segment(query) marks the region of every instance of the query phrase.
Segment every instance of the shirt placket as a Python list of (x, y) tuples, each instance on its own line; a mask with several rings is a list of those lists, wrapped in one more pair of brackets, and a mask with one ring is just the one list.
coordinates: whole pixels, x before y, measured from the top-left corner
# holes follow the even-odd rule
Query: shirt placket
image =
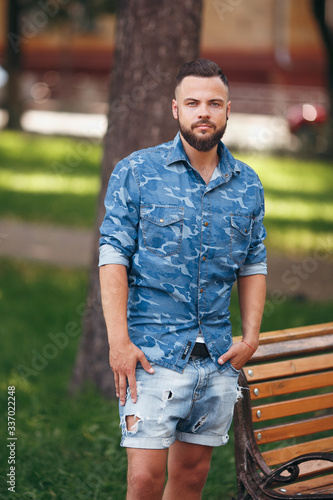
[(214, 196), (213, 191), (230, 180), (229, 174), (227, 173), (209, 184), (202, 193), (202, 208), (201, 231), (200, 259), (199, 266), (198, 293), (198, 320), (200, 333), (202, 333), (201, 328), (202, 323), (204, 320), (206, 310), (209, 281), (208, 269), (209, 265), (209, 251), (211, 242), (212, 220), (212, 196)]
[(206, 310), (206, 299), (208, 279), (208, 256), (210, 244), (211, 226), (211, 210), (209, 193), (205, 190), (202, 195), (202, 207), (201, 230), (201, 237), (199, 270), (198, 289), (198, 319), (200, 331), (201, 331), (201, 326)]

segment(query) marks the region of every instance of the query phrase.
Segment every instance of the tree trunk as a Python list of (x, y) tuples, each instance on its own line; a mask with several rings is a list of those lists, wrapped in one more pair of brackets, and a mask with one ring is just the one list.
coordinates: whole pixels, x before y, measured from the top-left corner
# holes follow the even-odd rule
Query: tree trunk
[(333, 13), (332, 9), (328, 12), (328, 8), (326, 0), (313, 0), (313, 11), (319, 27), (323, 43), (326, 49), (327, 61), (327, 86), (329, 101), (329, 115), (328, 122), (325, 128), (327, 143), (327, 155), (331, 157), (333, 156), (332, 134), (333, 132)]
[(20, 85), (21, 73), (21, 50), (20, 43), (21, 39), (20, 28), (20, 17), (21, 5), (19, 0), (10, 0), (8, 3), (7, 25), (8, 29), (7, 41), (6, 60), (5, 66), (9, 77), (6, 89), (6, 109), (8, 113), (8, 119), (7, 128), (17, 130), (21, 129), (21, 125), (20, 121), (22, 112), (22, 102)]
[(202, 0), (163, 0), (159, 2), (152, 0), (120, 0), (117, 18), (117, 28), (115, 52), (112, 76), (108, 129), (105, 137), (101, 192), (98, 201), (94, 248), (90, 273), (90, 281), (85, 318), (83, 322), (83, 336), (74, 369), (71, 385), (72, 391), (88, 381), (92, 381), (102, 393), (110, 397), (115, 396), (113, 375), (109, 366), (107, 336), (101, 305), (98, 272), (98, 229), (104, 216), (104, 199), (110, 174), (118, 161), (136, 150), (172, 140), (177, 130), (176, 123), (171, 114), (171, 102), (174, 95), (175, 78), (179, 68), (185, 61), (198, 57), (199, 47)]

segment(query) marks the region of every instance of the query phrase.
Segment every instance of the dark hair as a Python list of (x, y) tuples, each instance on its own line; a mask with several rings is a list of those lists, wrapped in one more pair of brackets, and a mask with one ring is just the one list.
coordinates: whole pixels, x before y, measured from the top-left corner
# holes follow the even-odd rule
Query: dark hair
[(210, 60), (200, 58), (195, 60), (184, 63), (180, 69), (176, 78), (176, 87), (181, 83), (184, 78), (188, 76), (205, 77), (212, 77), (216, 76), (220, 77), (225, 86), (229, 89), (229, 84), (228, 80), (226, 76), (218, 65), (214, 62)]

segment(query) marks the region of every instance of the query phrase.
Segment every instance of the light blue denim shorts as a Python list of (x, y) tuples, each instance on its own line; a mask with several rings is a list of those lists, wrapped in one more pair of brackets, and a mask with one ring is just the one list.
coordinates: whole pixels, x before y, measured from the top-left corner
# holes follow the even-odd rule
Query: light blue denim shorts
[[(219, 372), (210, 358), (195, 357), (190, 359), (183, 373), (179, 373), (153, 363), (155, 374), (148, 374), (139, 363), (136, 370), (137, 390), (137, 402), (133, 404), (128, 388), (125, 406), (119, 405), (120, 421), (122, 432), (121, 446), (130, 448), (157, 449), (167, 448), (176, 440), (189, 443), (214, 447), (226, 444), (229, 439), (228, 432), (232, 421), (235, 403), (240, 395), (238, 380), (239, 372), (230, 365), (223, 373)], [(135, 425), (127, 429), (126, 416), (135, 416)]]

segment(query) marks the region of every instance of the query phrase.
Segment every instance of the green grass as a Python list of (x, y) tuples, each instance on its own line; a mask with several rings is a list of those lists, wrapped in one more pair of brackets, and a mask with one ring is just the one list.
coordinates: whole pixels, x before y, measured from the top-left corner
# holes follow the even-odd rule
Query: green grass
[(0, 137), (0, 216), (54, 224), (62, 224), (70, 226), (92, 227), (95, 219), (95, 212), (96, 198), (100, 185), (100, 170), (102, 150), (100, 144), (89, 140), (77, 140), (62, 138), (46, 137), (6, 131), (2, 131)]
[[(101, 144), (90, 141), (38, 136), (2, 131), (0, 137), (0, 217), (19, 218), (23, 220), (92, 228), (95, 217), (96, 198), (100, 185), (100, 166), (102, 154)], [(265, 223), (268, 235), (266, 242), (268, 249), (296, 254), (304, 254), (312, 252), (324, 244), (326, 251), (333, 253), (333, 196), (333, 168), (330, 162), (311, 159), (306, 160), (289, 157), (275, 157), (256, 154), (236, 154), (240, 159), (250, 164), (258, 173), (265, 188), (266, 204), (266, 214)]]
[[(87, 274), (85, 270), (71, 270), (14, 260), (0, 259), (0, 338), (2, 348), (0, 352), (0, 408), (7, 408), (7, 386), (16, 385), (16, 417), (17, 439), (16, 456), (17, 492), (11, 495), (6, 490), (7, 452), (1, 453), (0, 498), (48, 500), (77, 500), (88, 498), (99, 500), (121, 500), (125, 498), (126, 484), (126, 452), (119, 447), (120, 435), (116, 402), (107, 400), (90, 388), (80, 395), (70, 398), (67, 389), (79, 342), (82, 305), (85, 301), (87, 285)], [(282, 304), (269, 309), (263, 320), (263, 331), (328, 321), (331, 317), (332, 303), (304, 302), (289, 299)], [(212, 465), (203, 498), (207, 500), (231, 499), (236, 491), (233, 442), (233, 435), (231, 431), (229, 445), (214, 450)], [(54, 338), (70, 327), (72, 335), (65, 347), (55, 347)], [(237, 335), (239, 326), (237, 298), (233, 293), (231, 308), (232, 319)], [(3, 410), (0, 433), (3, 440), (7, 435)], [(27, 380), (20, 374), (28, 374)]]
[(325, 241), (328, 246), (327, 251), (333, 252), (333, 170), (331, 162), (312, 159), (307, 160), (291, 157), (248, 154), (250, 155), (239, 155), (239, 159), (248, 163), (256, 170), (264, 186), (266, 207), (265, 225), (267, 230), (267, 245), (269, 249), (291, 253), (305, 253), (313, 251)]

